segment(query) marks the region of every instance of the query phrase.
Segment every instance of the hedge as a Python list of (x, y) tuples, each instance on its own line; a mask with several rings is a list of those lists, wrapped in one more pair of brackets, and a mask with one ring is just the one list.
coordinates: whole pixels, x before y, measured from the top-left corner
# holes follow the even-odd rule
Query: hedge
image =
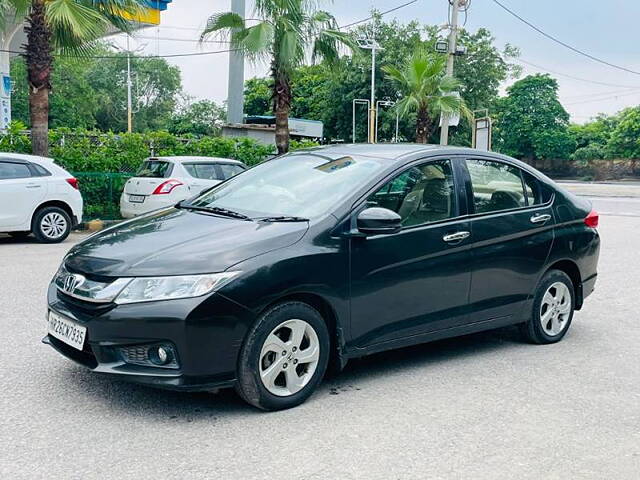
[[(136, 172), (144, 159), (150, 156), (167, 156), (188, 155), (207, 156), (239, 159), (249, 166), (257, 164), (275, 153), (274, 147), (261, 144), (251, 138), (209, 137), (178, 137), (166, 132), (134, 133), (124, 133), (120, 134), (62, 128), (50, 131), (50, 155), (60, 165), (78, 177), (85, 204), (85, 218), (97, 218), (108, 219), (119, 218), (119, 198), (125, 181)], [(5, 135), (0, 136), (0, 151), (23, 153), (31, 153), (30, 137), (24, 133), (23, 125), (14, 124)], [(292, 150), (317, 145), (312, 142), (293, 142), (291, 146)]]

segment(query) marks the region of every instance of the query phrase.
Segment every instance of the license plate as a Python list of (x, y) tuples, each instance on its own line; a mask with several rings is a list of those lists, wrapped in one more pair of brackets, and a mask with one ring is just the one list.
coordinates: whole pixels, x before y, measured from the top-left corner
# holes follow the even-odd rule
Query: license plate
[(54, 337), (79, 350), (82, 351), (86, 335), (86, 327), (79, 324), (53, 312), (54, 311), (49, 311), (48, 320), (48, 333)]
[(133, 203), (143, 203), (145, 200), (145, 196), (141, 195), (129, 195), (129, 201)]

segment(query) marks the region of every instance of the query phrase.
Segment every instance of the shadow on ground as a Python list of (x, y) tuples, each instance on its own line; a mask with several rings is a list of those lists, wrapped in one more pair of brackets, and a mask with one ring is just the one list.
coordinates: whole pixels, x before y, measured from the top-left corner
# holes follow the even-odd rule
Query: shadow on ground
[[(180, 422), (209, 421), (216, 417), (240, 415), (259, 412), (243, 402), (233, 389), (226, 389), (214, 394), (207, 392), (177, 392), (136, 385), (101, 374), (97, 374), (71, 363), (64, 374), (68, 381), (70, 398), (76, 398), (124, 413)], [(427, 368), (437, 364), (506, 348), (513, 348), (522, 343), (517, 328), (511, 327), (389, 351), (350, 361), (343, 372), (328, 376), (312, 399), (320, 399), (325, 395), (334, 395), (351, 390), (361, 390), (357, 385), (373, 380), (384, 381), (384, 377), (392, 376), (416, 368)]]

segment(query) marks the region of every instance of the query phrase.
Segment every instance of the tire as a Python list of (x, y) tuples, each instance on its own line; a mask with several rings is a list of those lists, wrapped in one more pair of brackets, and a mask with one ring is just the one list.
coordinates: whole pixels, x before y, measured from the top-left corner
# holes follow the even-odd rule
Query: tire
[(20, 240), (24, 240), (25, 239), (29, 236), (31, 232), (29, 231), (19, 231), (15, 232), (9, 232), (9, 235), (13, 238)]
[(551, 270), (543, 276), (538, 285), (534, 298), (532, 311), (528, 320), (522, 327), (522, 331), (527, 341), (536, 344), (550, 344), (558, 342), (564, 338), (572, 322), (575, 305), (575, 288), (569, 276), (560, 270)]
[(308, 304), (296, 301), (291, 301), (276, 305), (261, 315), (256, 323), (248, 333), (241, 350), (238, 362), (238, 378), (236, 389), (240, 396), (248, 403), (263, 410), (272, 411), (295, 407), (308, 399), (320, 383), (326, 371), (330, 354), (330, 342), (328, 329), (322, 316)]
[(42, 243), (59, 243), (65, 240), (68, 236), (71, 230), (71, 220), (67, 212), (58, 207), (46, 207), (36, 212), (33, 219), (32, 226), (32, 230), (37, 240)]

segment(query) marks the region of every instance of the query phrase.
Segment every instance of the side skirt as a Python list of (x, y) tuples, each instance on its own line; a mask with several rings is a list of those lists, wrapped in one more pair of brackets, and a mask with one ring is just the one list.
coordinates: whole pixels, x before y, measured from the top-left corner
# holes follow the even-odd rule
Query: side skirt
[(345, 349), (344, 357), (349, 359), (361, 357), (388, 350), (396, 349), (443, 339), (466, 335), (516, 324), (524, 322), (524, 319), (512, 315), (463, 325), (398, 339), (376, 344), (362, 348)]

